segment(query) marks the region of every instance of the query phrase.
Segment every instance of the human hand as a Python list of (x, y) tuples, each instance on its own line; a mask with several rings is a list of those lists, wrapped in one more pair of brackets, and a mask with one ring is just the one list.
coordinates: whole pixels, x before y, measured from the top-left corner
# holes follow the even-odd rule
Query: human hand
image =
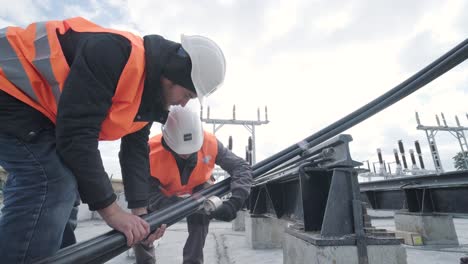
[(107, 207), (98, 211), (106, 223), (111, 227), (124, 234), (127, 240), (127, 245), (131, 246), (141, 241), (147, 237), (150, 231), (148, 223), (144, 220), (138, 216), (128, 213), (123, 210), (114, 202), (114, 203)]
[(167, 226), (166, 224), (162, 224), (156, 231), (152, 233), (144, 240), (145, 241), (140, 242), (146, 246), (148, 246), (154, 243), (154, 241), (161, 238), (164, 234)]
[(228, 200), (229, 201), (224, 201), (222, 205), (217, 208), (216, 210), (210, 213), (210, 216), (215, 219), (223, 221), (229, 222), (236, 218), (236, 214), (238, 210), (236, 206), (232, 201)]

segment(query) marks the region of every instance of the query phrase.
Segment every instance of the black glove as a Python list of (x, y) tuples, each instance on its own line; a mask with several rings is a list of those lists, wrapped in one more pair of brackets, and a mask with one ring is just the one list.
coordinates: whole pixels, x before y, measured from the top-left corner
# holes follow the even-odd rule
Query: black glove
[(223, 202), (223, 204), (218, 208), (210, 214), (211, 218), (212, 218), (223, 221), (229, 222), (235, 219), (237, 211), (239, 210), (242, 205), (242, 202), (237, 199), (232, 199), (232, 198), (227, 201)]

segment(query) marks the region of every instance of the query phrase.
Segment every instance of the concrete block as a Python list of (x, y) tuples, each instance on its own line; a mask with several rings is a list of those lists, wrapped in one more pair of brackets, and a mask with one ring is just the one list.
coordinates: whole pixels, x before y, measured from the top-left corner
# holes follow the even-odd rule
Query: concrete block
[(235, 219), (233, 220), (232, 225), (232, 230), (235, 231), (245, 231), (245, 217), (248, 212), (244, 210), (241, 210), (237, 212), (237, 215)]
[[(283, 264), (298, 264), (302, 263), (313, 264), (345, 263), (350, 264), (359, 264), (357, 249), (355, 245), (319, 246), (286, 232), (285, 235), (283, 250)], [(407, 264), (407, 259), (405, 248), (400, 245), (396, 245), (367, 245), (368, 263), (371, 264)]]
[(459, 245), (452, 216), (447, 215), (433, 214), (410, 213), (403, 211), (399, 211), (395, 213), (395, 226), (397, 230), (411, 232), (420, 234), (425, 245)]
[(423, 244), (423, 240), (420, 234), (419, 234), (412, 232), (401, 231), (397, 230), (396, 232), (395, 230), (395, 236), (401, 238), (403, 238), (404, 242), (406, 245), (417, 246), (422, 246)]
[[(407, 264), (407, 259), (406, 250), (403, 246), (399, 245), (368, 245), (368, 256), (370, 264)], [(356, 257), (357, 259), (357, 254)]]
[(275, 218), (262, 215), (254, 215), (246, 214), (245, 221), (245, 229), (247, 242), (250, 248), (255, 249), (266, 249), (281, 248), (283, 243), (284, 235), (284, 231), (287, 225), (287, 221)]

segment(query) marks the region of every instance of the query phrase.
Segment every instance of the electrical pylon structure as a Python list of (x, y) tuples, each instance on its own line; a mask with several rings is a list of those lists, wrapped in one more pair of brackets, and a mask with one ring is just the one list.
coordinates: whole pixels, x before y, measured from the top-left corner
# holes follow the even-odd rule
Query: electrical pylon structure
[[(458, 140), (459, 144), (464, 160), (466, 166), (468, 169), (468, 146), (464, 130), (468, 130), (468, 128), (461, 125), (457, 115), (455, 118), (457, 126), (448, 126), (445, 117), (443, 113), (441, 113), (443, 124), (442, 126), (438, 115), (436, 115), (437, 126), (426, 126), (421, 124), (418, 112), (416, 112), (417, 129), (425, 131), (436, 171), (440, 173), (444, 171), (441, 161), (435, 138), (436, 134), (440, 131), (444, 131), (448, 132), (454, 136)], [(468, 119), (468, 112), (466, 116)]]
[(210, 109), (208, 105), (207, 110), (207, 116), (205, 119), (203, 116), (203, 106), (201, 106), (200, 115), (202, 122), (213, 125), (213, 134), (215, 134), (219, 129), (225, 125), (241, 125), (245, 127), (251, 135), (252, 139), (252, 164), (256, 164), (256, 149), (255, 126), (257, 126), (269, 123), (267, 111), (267, 107), (265, 105), (265, 120), (261, 120), (260, 115), (260, 108), (257, 109), (257, 120), (240, 120), (236, 119), (236, 107), (234, 104), (233, 109), (233, 114), (232, 119), (214, 119), (210, 118)]

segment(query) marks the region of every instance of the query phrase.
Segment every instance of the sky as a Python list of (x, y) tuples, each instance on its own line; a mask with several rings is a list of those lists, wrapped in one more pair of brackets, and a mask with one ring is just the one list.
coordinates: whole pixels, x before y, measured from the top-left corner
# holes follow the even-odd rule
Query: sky
[[(0, 0), (0, 28), (12, 25), (24, 27), (32, 22), (81, 16), (105, 27), (130, 31), (139, 35), (157, 34), (178, 42), (181, 34), (208, 36), (221, 46), (227, 60), (227, 71), (224, 85), (206, 100), (204, 109), (210, 106), (210, 118), (232, 119), (233, 105), (236, 105), (236, 119), (257, 120), (257, 108), (261, 108), (261, 118), (264, 119), (264, 106), (268, 107), (268, 124), (256, 127), (257, 162), (264, 159), (298, 142), (333, 123), (396, 86), (467, 38), (468, 34), (468, 18), (462, 11), (468, 9), (468, 0), (396, 0), (392, 1), (374, 0), (273, 0), (269, 1), (251, 0), (200, 0), (196, 1), (112, 0), (53, 1), (49, 0)], [(415, 111), (419, 112), (422, 125), (437, 126), (435, 115), (443, 113), (449, 126), (456, 126), (455, 115), (459, 118), (462, 126), (468, 127), (467, 105), (468, 97), (468, 62), (467, 61), (390, 107), (344, 132), (353, 136), (353, 141), (350, 145), (352, 158), (357, 161), (378, 162), (376, 148), (382, 149), (383, 160), (393, 162), (393, 149), (397, 147), (397, 140), (403, 140), (406, 152), (413, 148), (415, 139), (420, 141), (426, 168), (434, 168), (424, 131), (416, 129)], [(449, 133), (440, 131), (435, 137), (445, 172), (454, 170), (452, 157), (461, 150), (457, 139)], [(215, 133), (221, 142), (227, 144), (229, 135), (233, 137), (234, 152), (243, 158), (249, 133), (243, 126), (224, 126)], [(114, 177), (121, 177), (118, 159), (119, 141), (99, 143), (106, 171)], [(160, 125), (153, 125), (152, 136), (160, 132)], [(199, 104), (193, 100), (188, 106), (198, 110)], [(212, 131), (212, 125), (205, 125), (207, 131)]]

